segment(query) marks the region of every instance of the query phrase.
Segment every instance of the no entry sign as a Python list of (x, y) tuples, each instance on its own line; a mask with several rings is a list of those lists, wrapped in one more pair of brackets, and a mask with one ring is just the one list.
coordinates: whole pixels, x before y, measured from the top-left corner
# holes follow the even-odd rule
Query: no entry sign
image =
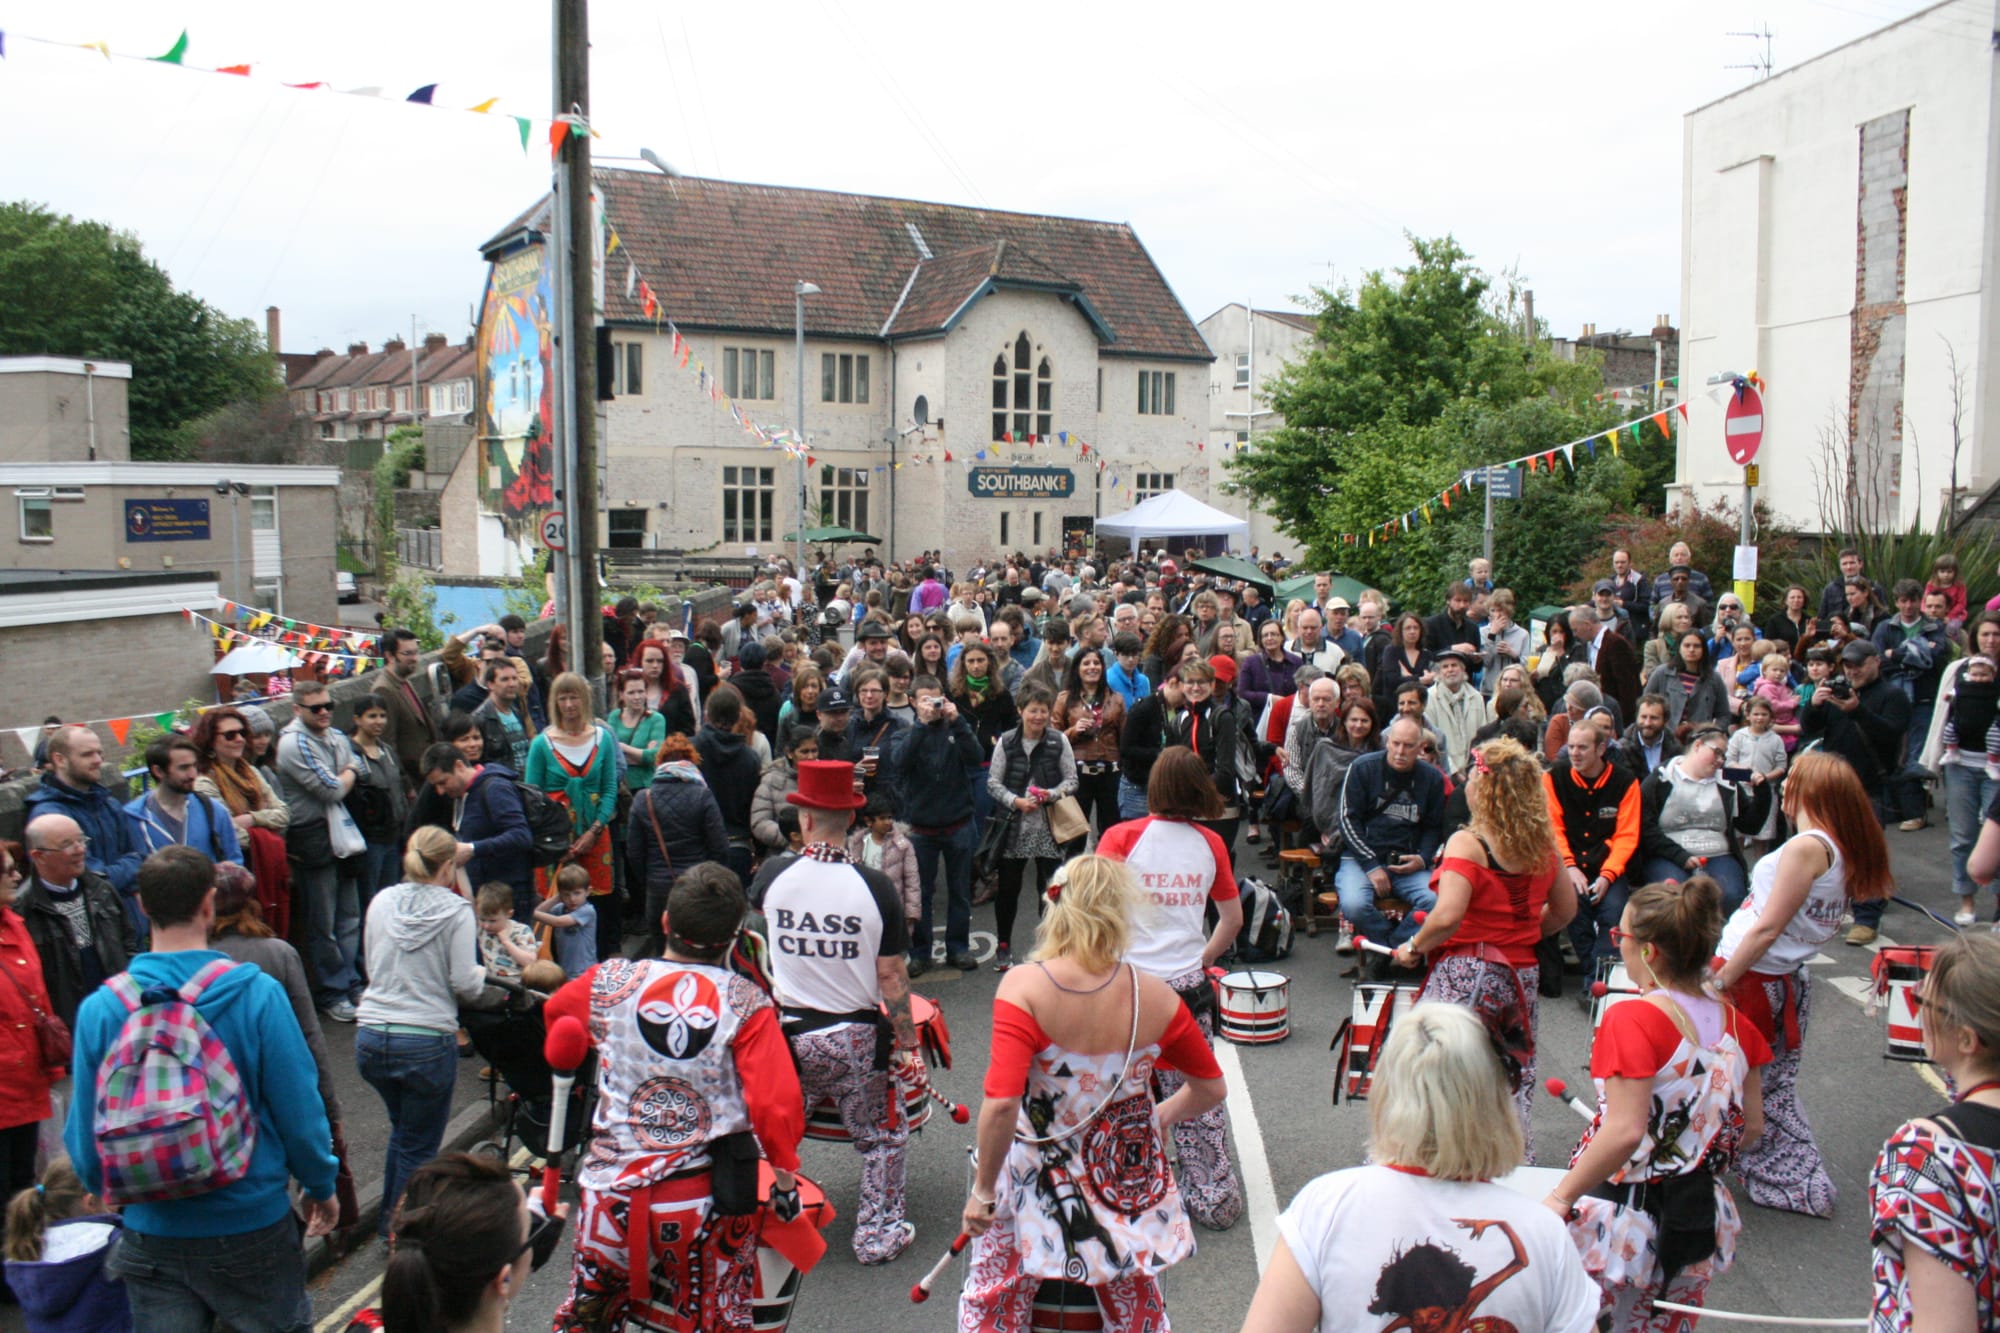
[(1760, 392), (1757, 387), (1744, 381), (1739, 381), (1725, 412), (1725, 442), (1732, 461), (1740, 465), (1748, 465), (1753, 461), (1760, 446), (1764, 428), (1763, 406)]

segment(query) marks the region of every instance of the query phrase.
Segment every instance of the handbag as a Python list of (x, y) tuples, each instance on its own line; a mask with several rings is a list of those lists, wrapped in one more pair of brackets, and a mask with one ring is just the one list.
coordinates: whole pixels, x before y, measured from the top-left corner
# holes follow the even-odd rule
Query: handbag
[(1004, 851), (1007, 839), (1017, 813), (1011, 806), (997, 807), (984, 823), (979, 841), (974, 851), (973, 868), (975, 875), (983, 875), (997, 868)]
[(25, 1002), (32, 1015), (42, 1063), (45, 1073), (66, 1070), (71, 1063), (73, 1044), (71, 1031), (61, 1019), (43, 1009), (29, 990), (9, 969), (5, 974)]
[(1064, 796), (1044, 807), (1047, 816), (1052, 837), (1059, 846), (1086, 838), (1090, 831), (1090, 824), (1075, 796)]

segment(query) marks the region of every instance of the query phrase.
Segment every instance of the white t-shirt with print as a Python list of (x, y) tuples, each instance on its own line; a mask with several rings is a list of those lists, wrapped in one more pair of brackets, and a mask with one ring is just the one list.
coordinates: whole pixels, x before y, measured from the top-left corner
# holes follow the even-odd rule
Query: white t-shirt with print
[(1594, 1333), (1601, 1297), (1564, 1225), (1537, 1200), (1494, 1183), (1442, 1181), (1372, 1165), (1325, 1174), (1306, 1184), (1278, 1220), (1281, 1235), (1321, 1304), (1321, 1333), (1349, 1330), (1376, 1333), (1426, 1307), (1465, 1314), (1454, 1325), (1570, 1333)]

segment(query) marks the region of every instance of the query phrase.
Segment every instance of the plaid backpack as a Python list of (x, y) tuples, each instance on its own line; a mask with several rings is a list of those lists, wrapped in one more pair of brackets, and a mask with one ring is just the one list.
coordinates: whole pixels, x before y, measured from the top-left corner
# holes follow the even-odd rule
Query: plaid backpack
[(129, 1011), (126, 1020), (99, 1065), (93, 1129), (99, 1152), (105, 1202), (114, 1205), (169, 1201), (207, 1193), (238, 1181), (248, 1173), (255, 1145), (257, 1125), (231, 1053), (195, 1007), (210, 984), (235, 965), (225, 958), (208, 963), (181, 988), (151, 987), (142, 992), (128, 971), (105, 983)]

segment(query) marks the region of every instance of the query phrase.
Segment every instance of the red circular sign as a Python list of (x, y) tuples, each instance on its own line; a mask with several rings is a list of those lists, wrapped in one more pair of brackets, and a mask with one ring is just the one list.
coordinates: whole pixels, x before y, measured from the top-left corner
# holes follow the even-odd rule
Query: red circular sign
[(1760, 391), (1753, 385), (1740, 382), (1727, 406), (1724, 424), (1726, 446), (1733, 462), (1746, 466), (1753, 461), (1760, 446), (1764, 430), (1763, 404)]

